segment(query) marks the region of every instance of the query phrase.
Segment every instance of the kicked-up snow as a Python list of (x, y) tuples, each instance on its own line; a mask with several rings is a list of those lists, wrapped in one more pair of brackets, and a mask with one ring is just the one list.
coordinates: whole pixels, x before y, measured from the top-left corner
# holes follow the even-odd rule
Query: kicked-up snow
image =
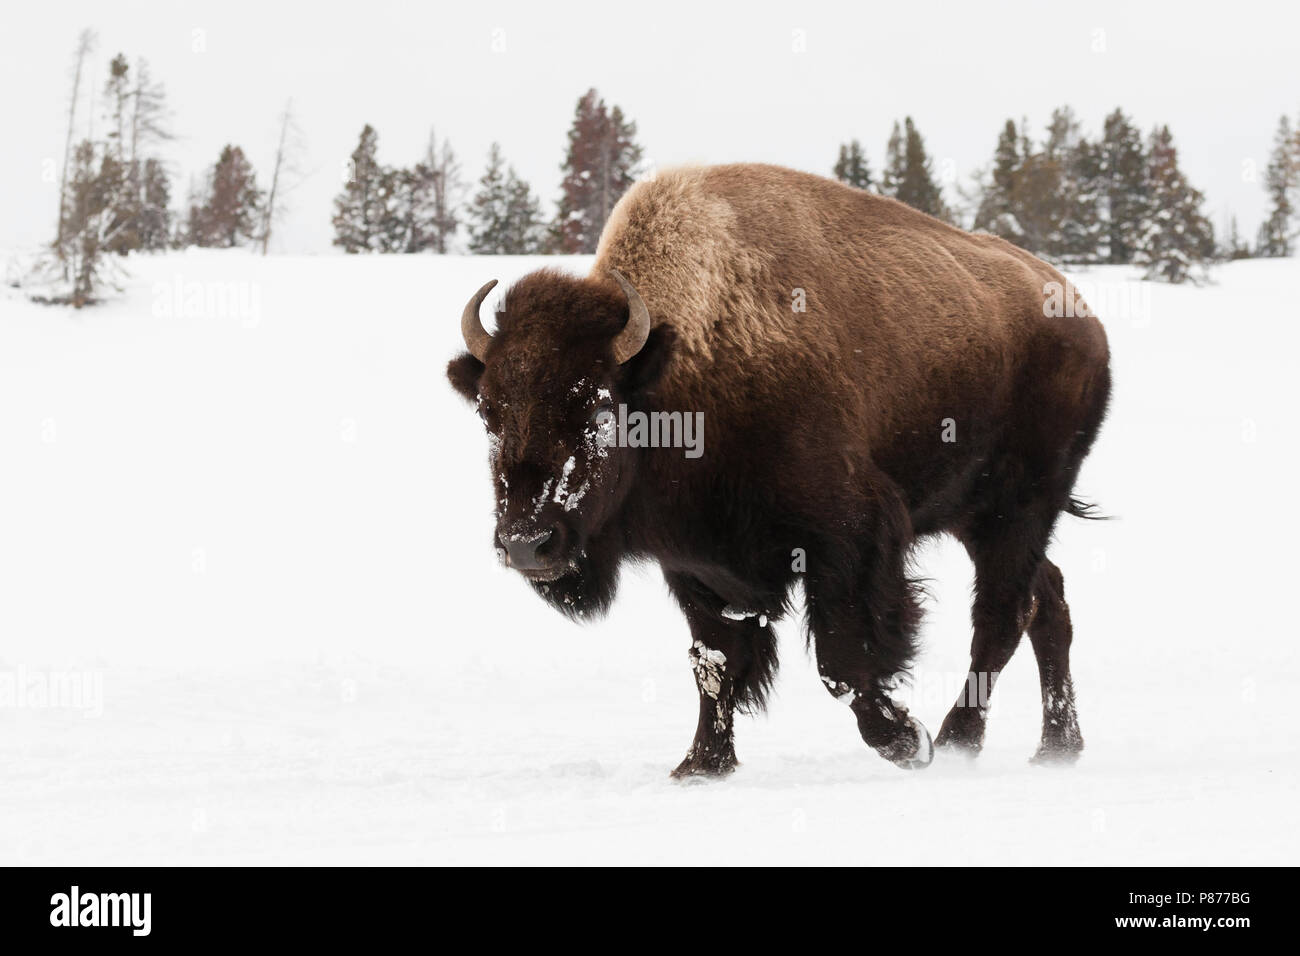
[[(1064, 572), (1075, 630), (1072, 662), (1086, 752), (1075, 768), (1031, 767), (1041, 713), (1035, 664), (1026, 641), (996, 686), (984, 755), (972, 762), (940, 752), (929, 769), (903, 773), (860, 742), (853, 717), (827, 693), (805, 651), (798, 620), (776, 622), (784, 659), (769, 715), (737, 719), (738, 772), (721, 782), (682, 785), (667, 777), (689, 746), (699, 711), (687, 629), (653, 568), (631, 570), (607, 620), (580, 627), (545, 607), (518, 576), (498, 564), (491, 543), (493, 499), (482, 423), (445, 383), (465, 300), (490, 277), (508, 283), (544, 260), (454, 257), (258, 258), (235, 250), (132, 259), (123, 296), (83, 312), (33, 305), (12, 287), (0, 292), (0, 862), (20, 864), (275, 863), (1296, 863), (1300, 744), (1292, 721), (1300, 668), (1290, 598), (1295, 590), (1297, 260), (1232, 262), (1202, 289), (1138, 283), (1132, 270), (1105, 267), (1076, 275), (1111, 336), (1115, 385), (1112, 411), (1078, 487), (1115, 521), (1062, 520), (1052, 554)], [(968, 668), (970, 566), (955, 543), (936, 541), (918, 555), (931, 592), (915, 680), (896, 695), (934, 733)]]

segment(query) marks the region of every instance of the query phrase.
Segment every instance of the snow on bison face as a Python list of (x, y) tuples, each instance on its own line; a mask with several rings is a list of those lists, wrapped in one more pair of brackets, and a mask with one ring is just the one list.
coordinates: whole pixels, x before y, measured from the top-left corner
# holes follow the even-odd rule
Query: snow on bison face
[(483, 329), (477, 311), (494, 282), (483, 287), (466, 308), (461, 327), (470, 352), (451, 361), (447, 373), (455, 389), (475, 403), (487, 430), (496, 514), (493, 542), (503, 562), (527, 578), (543, 596), (567, 612), (580, 613), (605, 606), (612, 595), (614, 567), (601, 566), (599, 536), (627, 498), (635, 471), (635, 450), (617, 446), (613, 419), (618, 406), (636, 407), (659, 378), (672, 352), (672, 331), (665, 326), (651, 331), (649, 313), (632, 286), (618, 274), (613, 281), (574, 278), (544, 269), (526, 276), (510, 289), (492, 336)]

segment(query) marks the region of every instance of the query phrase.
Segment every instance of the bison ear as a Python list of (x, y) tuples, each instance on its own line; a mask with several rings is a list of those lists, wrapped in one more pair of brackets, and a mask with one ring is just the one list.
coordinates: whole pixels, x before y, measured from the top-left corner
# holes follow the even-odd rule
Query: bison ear
[(474, 402), (477, 398), (478, 392), (478, 382), (485, 368), (484, 364), (471, 354), (467, 352), (450, 361), (447, 367), (447, 376), (453, 388), (470, 402)]
[(672, 326), (660, 325), (652, 330), (640, 351), (621, 366), (621, 388), (625, 394), (632, 395), (653, 388), (664, 372), (675, 348), (676, 334)]

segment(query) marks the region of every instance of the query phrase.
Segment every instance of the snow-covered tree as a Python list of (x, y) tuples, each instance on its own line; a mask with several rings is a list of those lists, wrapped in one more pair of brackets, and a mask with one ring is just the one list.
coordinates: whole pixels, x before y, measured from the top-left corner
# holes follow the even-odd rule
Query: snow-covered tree
[(607, 108), (594, 88), (580, 98), (568, 136), (568, 148), (562, 168), (564, 175), (553, 235), (554, 244), (558, 251), (566, 253), (591, 253), (595, 251), (603, 227), (619, 198), (633, 184), (642, 156), (642, 148), (635, 142), (636, 124), (625, 118), (619, 107)]
[(117, 287), (118, 268), (109, 254), (113, 244), (128, 223), (117, 214), (125, 179), (123, 168), (108, 152), (104, 145), (85, 140), (74, 151), (67, 184), (59, 258), (69, 285), (66, 293), (53, 297), (79, 308), (94, 302), (103, 286)]
[(377, 132), (367, 123), (360, 135), (358, 145), (351, 155), (348, 179), (342, 191), (335, 199), (335, 212), (332, 220), (335, 231), (334, 245), (339, 246), (349, 253), (377, 251), (379, 233), (385, 216), (389, 214), (385, 207), (385, 171), (377, 160)]
[(846, 144), (841, 144), (837, 161), (833, 170), (834, 175), (839, 181), (860, 189), (869, 190), (873, 184), (865, 152), (857, 138)]
[(1101, 173), (1101, 146), (1081, 136), (1077, 142), (1063, 153), (1063, 188), (1064, 217), (1060, 225), (1060, 244), (1059, 257), (1063, 262), (1086, 263), (1098, 261), (1104, 240), (1104, 226), (1101, 215), (1102, 178)]
[[(100, 238), (89, 244), (66, 229), (87, 227), (89, 220), (69, 214), (67, 207), (67, 182), (62, 187), (60, 224), (54, 245), (56, 257), (64, 261), (72, 252), (62, 246), (66, 238), (79, 248), (78, 259), (92, 245), (101, 253), (125, 254), (134, 250), (162, 248), (157, 230), (166, 228), (169, 187), (164, 166), (158, 158), (145, 155), (146, 148), (170, 137), (165, 125), (165, 98), (161, 86), (149, 79), (147, 66), (142, 59), (135, 76), (125, 55), (119, 53), (111, 59), (101, 105), (100, 140), (86, 140), (78, 148), (82, 188), (84, 193), (87, 161), (94, 170), (95, 191), (103, 205), (95, 219)], [(79, 48), (79, 61), (86, 51), (84, 46)], [(79, 75), (74, 81), (74, 88), (80, 84)], [(75, 104), (69, 120), (75, 116)]]
[(254, 170), (240, 147), (228, 143), (222, 150), (218, 160), (210, 172), (207, 183), (206, 199), (200, 212), (201, 234), (197, 245), (233, 247), (258, 238), (263, 216), (261, 207), (263, 195), (257, 185)]
[(540, 201), (528, 183), (517, 175), (512, 166), (507, 173), (507, 215), (509, 244), (507, 250), (508, 254), (534, 254), (544, 251), (545, 233)]
[(460, 208), (466, 189), (461, 173), (461, 167), (448, 140), (444, 136), (440, 145), (435, 133), (431, 131), (424, 158), (416, 168), (421, 187), (415, 201), (414, 215), (419, 226), (419, 237), (415, 251), (430, 251), (441, 254), (449, 252), (460, 223)]
[(1023, 229), (1016, 215), (1016, 192), (1022, 165), (1019, 136), (1014, 120), (1008, 119), (998, 137), (992, 168), (978, 201), (973, 228), (980, 231), (985, 231), (1017, 243), (1023, 242)]
[(477, 254), (528, 254), (540, 251), (541, 237), (540, 206), (527, 183), (520, 179), (512, 168), (508, 168), (498, 144), (493, 143), (490, 149), (487, 168), (479, 181), (479, 189), (471, 201), (469, 227), (471, 251)]
[(428, 247), (430, 241), (425, 220), (432, 190), (431, 173), (423, 164), (418, 163), (412, 168), (385, 169), (381, 182), (381, 198), (385, 210), (378, 251), (393, 253), (412, 253), (422, 251)]
[(165, 125), (166, 108), (162, 87), (151, 80), (142, 59), (134, 76), (124, 53), (112, 57), (100, 105), (100, 122), (89, 126), (100, 131), (100, 139), (87, 138), (72, 146), (85, 61), (94, 43), (94, 34), (82, 31), (75, 56), (64, 167), (60, 181), (59, 218), (50, 258), (38, 264), (35, 277), (45, 290), (42, 297), (80, 307), (94, 301), (104, 285), (116, 287), (120, 267), (111, 261), (110, 254), (165, 248), (169, 226), (169, 184), (165, 168), (159, 159), (145, 154), (147, 148), (169, 137)]
[(145, 159), (141, 172), (141, 199), (135, 231), (140, 249), (146, 251), (161, 251), (167, 248), (171, 229), (170, 194), (170, 182), (161, 161), (155, 158)]
[(448, 142), (443, 140), (440, 147), (435, 134), (431, 132), (424, 157), (412, 167), (398, 172), (398, 202), (403, 220), (399, 249), (392, 251), (446, 253), (459, 226), (460, 210), (464, 189), (460, 176), (460, 167)]
[(494, 142), (489, 149), (487, 167), (479, 180), (478, 189), (471, 201), (469, 226), (469, 250), (476, 254), (503, 254), (509, 227), (507, 210), (508, 202), (506, 184), (505, 162), (498, 144)]
[(1068, 105), (1053, 109), (1041, 152), (1043, 164), (1051, 170), (1050, 183), (1053, 193), (1048, 202), (1051, 208), (1050, 225), (1043, 238), (1041, 254), (1062, 262), (1090, 262), (1096, 260), (1101, 242), (1101, 225), (1099, 211), (1098, 148), (1084, 137), (1081, 125), (1072, 109)]
[(1098, 162), (1108, 261), (1117, 264), (1130, 262), (1138, 242), (1138, 232), (1146, 207), (1147, 166), (1140, 133), (1119, 108), (1105, 118)]
[(1226, 236), (1217, 254), (1217, 258), (1229, 261), (1250, 258), (1252, 254), (1250, 247), (1241, 237), (1236, 216), (1232, 216)]
[(1214, 255), (1214, 238), (1211, 224), (1202, 211), (1203, 195), (1188, 183), (1178, 164), (1177, 151), (1168, 126), (1159, 126), (1150, 136), (1145, 173), (1147, 202), (1137, 230), (1133, 261), (1145, 268), (1145, 277), (1178, 283), (1197, 278)]
[(1265, 176), (1265, 187), (1271, 204), (1267, 218), (1260, 226), (1257, 244), (1257, 254), (1264, 257), (1285, 257), (1291, 254), (1295, 237), (1296, 201), (1300, 186), (1300, 133), (1293, 129), (1289, 118), (1284, 115), (1280, 118)]

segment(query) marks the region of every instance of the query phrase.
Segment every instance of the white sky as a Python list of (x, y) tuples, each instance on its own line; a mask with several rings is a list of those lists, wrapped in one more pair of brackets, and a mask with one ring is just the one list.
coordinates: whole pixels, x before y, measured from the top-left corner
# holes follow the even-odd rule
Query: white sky
[[(1157, 121), (1170, 124), (1192, 182), (1207, 193), (1207, 209), (1220, 229), (1232, 211), (1250, 240), (1266, 206), (1260, 178), (1279, 114), (1300, 112), (1300, 3), (1043, 3), (681, 3), (412, 3), (80, 2), (6, 3), (0, 8), (0, 244), (31, 244), (51, 237), (58, 189), (44, 172), (61, 161), (70, 58), (79, 28), (90, 25), (100, 36), (89, 77), (98, 95), (113, 52), (145, 57), (168, 91), (179, 139), (164, 151), (174, 170), (176, 203), (227, 141), (242, 145), (267, 185), (277, 112), (292, 95), (309, 148), (310, 177), (291, 197), (292, 211), (276, 246), (286, 252), (329, 250), (331, 202), (363, 123), (377, 127), (382, 162), (407, 165), (421, 155), (431, 125), (448, 134), (470, 179), (477, 178), (492, 139), (549, 204), (557, 194), (566, 133), (577, 97), (592, 85), (635, 120), (648, 157), (658, 164), (760, 160), (828, 173), (840, 141), (859, 137), (878, 173), (891, 121), (913, 115), (939, 168), (953, 171), (961, 182), (988, 161), (1003, 120), (1027, 116), (1038, 138), (1053, 106), (1069, 102), (1094, 134), (1111, 108), (1121, 104), (1145, 132)], [(796, 31), (804, 31), (806, 52), (795, 52)]]

